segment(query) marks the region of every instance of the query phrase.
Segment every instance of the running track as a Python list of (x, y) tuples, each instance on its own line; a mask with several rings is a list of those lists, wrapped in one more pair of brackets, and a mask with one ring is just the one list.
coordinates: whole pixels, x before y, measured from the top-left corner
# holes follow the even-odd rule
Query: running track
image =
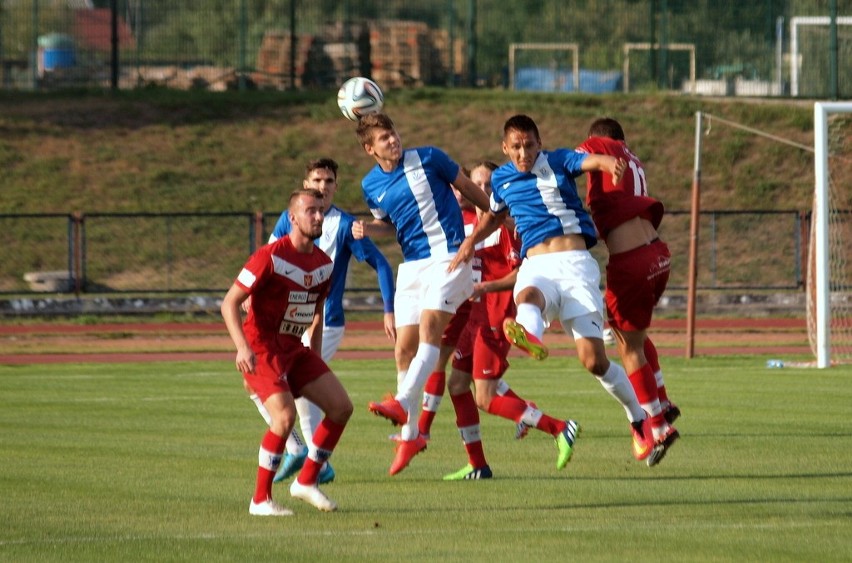
[[(697, 321), (695, 329), (695, 353), (700, 356), (749, 354), (808, 355), (810, 351), (807, 342), (805, 321), (801, 319), (779, 318), (756, 319), (706, 319)], [(0, 325), (0, 341), (25, 335), (29, 338), (54, 335), (78, 336), (82, 337), (113, 332), (138, 335), (173, 335), (178, 338), (193, 335), (202, 338), (227, 337), (223, 325), (215, 323), (159, 323), (123, 324), (75, 325), (63, 324)], [(131, 352), (81, 353), (4, 353), (0, 349), (0, 365), (15, 365), (61, 363), (106, 363), (168, 361), (233, 361), (234, 353), (230, 351), (184, 352), (147, 352), (143, 350)], [(347, 334), (335, 359), (393, 359), (393, 352), (379, 321), (358, 321), (347, 324)], [(685, 355), (686, 319), (661, 319), (654, 321), (653, 334), (661, 354), (670, 356)], [(565, 356), (574, 354), (568, 338), (560, 331), (552, 327), (545, 338), (553, 343), (552, 355)], [(712, 340), (726, 340), (724, 345), (714, 346)], [(791, 345), (790, 340), (802, 343)]]

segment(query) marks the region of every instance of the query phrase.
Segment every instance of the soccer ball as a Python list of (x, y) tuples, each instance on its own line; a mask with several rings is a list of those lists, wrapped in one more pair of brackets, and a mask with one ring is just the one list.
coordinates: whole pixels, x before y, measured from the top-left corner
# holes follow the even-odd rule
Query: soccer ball
[(353, 77), (346, 81), (338, 91), (338, 106), (345, 117), (356, 122), (361, 116), (381, 112), (384, 100), (382, 91), (376, 83), (366, 77)]

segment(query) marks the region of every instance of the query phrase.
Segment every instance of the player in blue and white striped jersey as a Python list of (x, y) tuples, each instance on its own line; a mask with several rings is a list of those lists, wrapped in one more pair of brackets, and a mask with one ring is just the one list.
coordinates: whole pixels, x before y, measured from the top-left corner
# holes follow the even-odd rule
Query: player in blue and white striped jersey
[(360, 118), (356, 132), (359, 142), (367, 154), (376, 160), (376, 165), (362, 180), (363, 195), (374, 217), (372, 222), (356, 222), (352, 231), (357, 236), (396, 235), (405, 260), (398, 269), (395, 302), (397, 333), (395, 352), (398, 374), (396, 395), (368, 405), (371, 411), (403, 426), (390, 472), (392, 476), (402, 471), (416, 454), (426, 449), (426, 440), (419, 434), (416, 416), (421, 391), (439, 356), (442, 333), (458, 307), (473, 294), (472, 268), (469, 264), (450, 272), (448, 266), (465, 236), (462, 215), (452, 187), (483, 210), (488, 208), (487, 196), (461, 171), (460, 167), (441, 150), (432, 146), (404, 149), (393, 122), (386, 114), (373, 114)]
[[(600, 268), (588, 249), (596, 243), (595, 228), (578, 195), (574, 178), (588, 171), (601, 171), (611, 174), (616, 185), (625, 171), (626, 162), (611, 156), (580, 153), (570, 149), (543, 150), (537, 124), (527, 115), (515, 115), (504, 123), (502, 149), (510, 161), (493, 171), (490, 210), (460, 248), (452, 265), (459, 266), (473, 257), (475, 244), (485, 239), (510, 213), (522, 240), (521, 254), (524, 259), (517, 277), (514, 294), (518, 309), (516, 318), (504, 321), (504, 333), (511, 342), (535, 358), (544, 359), (548, 352), (542, 341), (546, 323), (558, 318), (566, 332), (573, 336), (581, 363), (624, 408), (633, 429), (642, 436), (651, 431), (646, 416), (622, 367), (608, 360), (603, 340), (603, 300), (600, 288)], [(560, 455), (570, 457), (574, 436), (566, 436), (564, 440), (557, 439)], [(645, 447), (634, 439), (634, 447)]]

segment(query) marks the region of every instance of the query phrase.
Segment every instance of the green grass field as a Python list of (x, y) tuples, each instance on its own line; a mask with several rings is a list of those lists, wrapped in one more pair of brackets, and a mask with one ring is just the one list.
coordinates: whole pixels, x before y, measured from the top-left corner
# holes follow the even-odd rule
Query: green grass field
[(631, 459), (625, 414), (573, 359), (515, 360), (507, 378), (516, 390), (551, 414), (578, 419), (584, 427), (572, 461), (564, 471), (556, 471), (553, 440), (537, 432), (517, 443), (512, 423), (483, 414), (485, 448), (496, 477), (491, 481), (443, 483), (440, 476), (466, 463), (449, 401), (446, 397), (427, 450), (396, 478), (386, 475), (392, 456), (389, 422), (367, 414), (366, 403), (390, 388), (395, 372), (387, 361), (354, 361), (333, 363), (357, 408), (332, 460), (339, 478), (323, 488), (341, 507), (330, 515), (291, 499), (284, 485), (276, 485), (277, 499), (297, 512), (292, 518), (258, 518), (247, 515), (263, 422), (243, 393), (239, 376), (228, 363), (179, 363), (0, 366), (0, 561), (357, 561), (361, 560), (574, 561), (678, 560), (850, 561), (852, 551), (852, 366), (829, 369), (766, 369), (764, 356), (683, 359), (666, 358), (667, 385), (685, 415), (677, 424), (683, 436), (660, 466), (651, 469)]

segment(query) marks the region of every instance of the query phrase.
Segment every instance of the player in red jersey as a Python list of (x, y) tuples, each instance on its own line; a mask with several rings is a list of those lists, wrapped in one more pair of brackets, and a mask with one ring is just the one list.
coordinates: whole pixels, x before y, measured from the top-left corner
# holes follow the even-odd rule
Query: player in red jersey
[(610, 177), (599, 172), (588, 172), (586, 201), (599, 235), (605, 241), (610, 255), (606, 270), (605, 300), (609, 323), (613, 330), (625, 370), (643, 409), (649, 413), (653, 435), (653, 445), (646, 453), (637, 455), (638, 459), (646, 458), (649, 467), (659, 462), (680, 435), (670, 423), (679, 415), (679, 410), (668, 401), (662, 381), (658, 384), (654, 367), (648, 361), (646, 349), (656, 361), (656, 351), (647, 334), (654, 308), (666, 287), (670, 272), (670, 251), (656, 233), (664, 213), (662, 202), (649, 197), (643, 164), (627, 147), (622, 126), (613, 118), (601, 118), (592, 123), (587, 140), (576, 149), (590, 154), (609, 155), (627, 161), (627, 169), (620, 184), (613, 184)]
[[(294, 397), (303, 396), (321, 408), (325, 415), (314, 435), (304, 466), (290, 487), (290, 494), (324, 511), (334, 511), (338, 506), (317, 487), (318, 475), (323, 464), (331, 455), (353, 411), (349, 396), (337, 378), (321, 358), (322, 341), (323, 305), (328, 293), (333, 263), (313, 242), (322, 233), (323, 213), (323, 196), (316, 190), (299, 189), (291, 195), (288, 207), (293, 228), (290, 234), (259, 249), (249, 259), (223, 300), (221, 312), (230, 336), (237, 350), (236, 365), (250, 388), (259, 396), (272, 420), (260, 444), (256, 489), (249, 508), (251, 515), (276, 516), (293, 515), (291, 511), (272, 500), (272, 483), (296, 416)], [(241, 304), (250, 297), (251, 303), (245, 323), (241, 318)], [(306, 330), (311, 330), (310, 349), (302, 344), (301, 338)]]

